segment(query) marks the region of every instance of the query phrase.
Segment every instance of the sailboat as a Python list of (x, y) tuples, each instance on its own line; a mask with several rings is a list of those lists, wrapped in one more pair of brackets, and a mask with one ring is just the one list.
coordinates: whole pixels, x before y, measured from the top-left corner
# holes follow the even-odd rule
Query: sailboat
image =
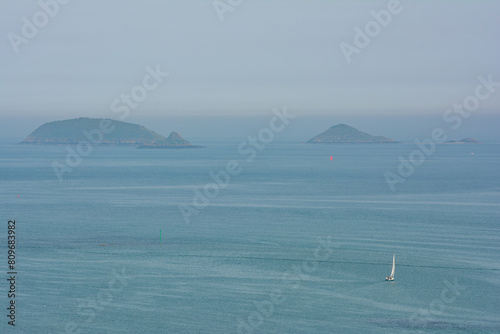
[(392, 270), (390, 276), (386, 277), (386, 281), (394, 281), (395, 267), (395, 254), (393, 254), (393, 259)]

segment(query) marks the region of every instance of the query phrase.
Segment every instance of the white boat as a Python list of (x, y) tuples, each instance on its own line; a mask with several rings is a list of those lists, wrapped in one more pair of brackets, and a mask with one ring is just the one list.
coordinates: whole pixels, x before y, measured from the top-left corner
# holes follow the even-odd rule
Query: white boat
[(392, 270), (390, 276), (386, 277), (386, 281), (394, 281), (395, 267), (395, 254), (393, 254), (393, 259)]

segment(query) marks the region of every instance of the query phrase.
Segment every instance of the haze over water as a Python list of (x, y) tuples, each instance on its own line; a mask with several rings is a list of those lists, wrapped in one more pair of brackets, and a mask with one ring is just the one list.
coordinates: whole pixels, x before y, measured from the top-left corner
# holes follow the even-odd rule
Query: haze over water
[[(371, 0), (214, 0), (124, 1), (0, 0), (0, 223), (2, 273), (0, 308), (4, 310), (0, 333), (458, 333), (499, 333), (500, 149), (500, 84), (499, 1)], [(194, 145), (208, 146), (198, 150), (151, 150), (88, 144), (48, 146), (16, 145), (43, 123), (84, 117), (110, 119), (139, 124), (166, 137), (174, 130)], [(301, 143), (341, 122), (373, 135), (390, 137), (401, 144), (306, 145)], [(297, 116), (282, 130), (271, 127), (276, 108)], [(443, 133), (449, 141), (474, 136), (481, 144), (433, 144)], [(396, 254), (395, 282), (385, 282)], [(15, 274), (6, 274), (15, 255)], [(15, 312), (15, 327), (7, 324)]]

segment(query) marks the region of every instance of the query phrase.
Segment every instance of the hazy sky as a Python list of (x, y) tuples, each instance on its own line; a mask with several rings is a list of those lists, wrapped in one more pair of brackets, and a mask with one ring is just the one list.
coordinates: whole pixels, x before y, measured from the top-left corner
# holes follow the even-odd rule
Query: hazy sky
[[(286, 106), (301, 116), (322, 115), (333, 118), (360, 116), (430, 114), (438, 117), (447, 108), (473, 93), (480, 75), (500, 81), (500, 1), (401, 1), (397, 13), (371, 38), (370, 43), (353, 54), (351, 63), (347, 62), (340, 48), (342, 41), (354, 46), (355, 26), (365, 31), (365, 24), (375, 20), (370, 11), (388, 10), (388, 1), (241, 0), (220, 0), (227, 7), (221, 20), (212, 0), (160, 0), (156, 1), (98, 0), (73, 0), (59, 7), (53, 18), (42, 13), (38, 1), (2, 0), (0, 4), (0, 132), (11, 135), (12, 124), (21, 124), (20, 120), (51, 120), (84, 116), (115, 118), (122, 114), (111, 111), (112, 102), (141, 84), (149, 66), (170, 74), (131, 111), (126, 121), (157, 120), (191, 116), (243, 116), (268, 115), (273, 107)], [(23, 17), (33, 24), (34, 17), (43, 23), (36, 34), (13, 47), (13, 35), (23, 38)], [(490, 98), (482, 102), (476, 114), (500, 113), (500, 88)], [(57, 0), (41, 0), (50, 4)]]

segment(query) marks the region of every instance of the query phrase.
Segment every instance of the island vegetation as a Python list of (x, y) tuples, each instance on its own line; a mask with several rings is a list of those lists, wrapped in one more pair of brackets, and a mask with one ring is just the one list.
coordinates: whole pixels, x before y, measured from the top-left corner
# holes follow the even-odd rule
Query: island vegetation
[[(125, 146), (131, 146), (141, 148), (199, 148), (203, 146), (193, 145), (176, 132), (172, 132), (168, 138), (165, 137), (140, 125), (115, 120), (95, 118), (84, 118), (80, 118), (50, 122), (40, 126), (23, 140), (20, 144), (52, 145), (73, 144), (77, 144), (83, 141), (89, 141), (93, 142), (97, 141), (102, 145)], [(103, 124), (106, 124), (107, 131), (103, 131)]]
[(339, 124), (329, 128), (329, 129), (306, 142), (308, 144), (320, 144), (343, 143), (398, 143), (392, 139), (382, 136), (376, 136), (363, 132), (362, 132), (355, 128), (345, 124)]

